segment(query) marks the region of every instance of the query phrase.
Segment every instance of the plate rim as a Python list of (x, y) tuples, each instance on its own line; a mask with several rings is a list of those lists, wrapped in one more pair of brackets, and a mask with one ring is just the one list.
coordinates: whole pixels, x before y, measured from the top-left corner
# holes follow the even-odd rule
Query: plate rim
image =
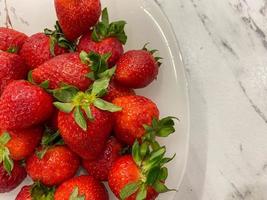
[[(176, 34), (172, 24), (169, 19), (166, 13), (165, 12), (156, 1), (157, 0), (143, 0), (145, 1), (149, 1), (161, 14), (163, 18), (166, 22), (166, 24), (169, 29), (169, 33), (172, 38), (170, 39), (174, 41), (174, 42), (170, 48), (172, 53), (173, 51), (179, 55), (178, 61), (179, 60), (180, 62), (182, 71), (182, 75), (184, 79), (185, 83), (185, 98), (187, 103), (186, 107), (187, 113), (187, 124), (186, 142), (185, 157), (185, 161), (183, 165), (182, 175), (176, 188), (177, 190), (176, 194), (177, 194), (184, 178), (188, 164), (189, 151), (191, 124), (191, 111), (190, 104), (189, 85), (189, 81), (187, 76), (186, 73), (183, 56), (180, 46), (179, 41)], [(174, 63), (176, 69), (177, 62), (176, 60)], [(177, 71), (175, 71), (175, 74), (178, 75)], [(170, 38), (169, 40), (168, 38), (168, 44), (169, 42)]]

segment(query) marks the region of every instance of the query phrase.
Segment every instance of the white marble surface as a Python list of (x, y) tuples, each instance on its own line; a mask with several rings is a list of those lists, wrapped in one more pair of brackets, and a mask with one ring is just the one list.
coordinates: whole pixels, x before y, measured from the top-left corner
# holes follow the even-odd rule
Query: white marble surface
[(181, 188), (176, 199), (187, 200), (267, 200), (267, 194), (267, 37), (267, 0), (158, 0), (157, 2), (169, 18), (174, 28), (181, 47), (190, 87), (191, 103), (191, 136), (189, 160), (186, 174)]

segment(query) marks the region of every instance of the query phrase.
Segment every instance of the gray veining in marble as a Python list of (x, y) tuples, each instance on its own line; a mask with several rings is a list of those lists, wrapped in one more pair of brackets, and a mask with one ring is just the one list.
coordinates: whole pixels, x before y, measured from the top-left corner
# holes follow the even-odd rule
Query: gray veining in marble
[(177, 195), (177, 199), (192, 200), (267, 200), (267, 93), (267, 0), (156, 0), (169, 18), (174, 28), (179, 41), (189, 81), (191, 101), (191, 122), (192, 126), (189, 161), (186, 174), (181, 188)]

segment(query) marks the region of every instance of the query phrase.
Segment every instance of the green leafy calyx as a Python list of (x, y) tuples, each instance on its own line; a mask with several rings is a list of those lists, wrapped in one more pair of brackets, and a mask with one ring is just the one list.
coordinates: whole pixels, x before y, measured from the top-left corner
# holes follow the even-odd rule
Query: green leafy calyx
[(63, 48), (67, 49), (71, 52), (74, 52), (76, 48), (76, 43), (74, 42), (72, 42), (66, 39), (58, 22), (57, 20), (55, 27), (54, 25), (55, 30), (45, 29), (44, 32), (46, 35), (50, 37), (50, 51), (51, 55), (55, 56), (55, 46), (56, 44)]
[(34, 200), (54, 200), (55, 187), (50, 187), (52, 188), (45, 186), (39, 182), (35, 182), (37, 183), (34, 183), (31, 187), (30, 191), (31, 197)]
[(49, 128), (47, 126), (44, 132), (44, 134), (42, 138), (41, 144), (42, 148), (41, 149), (36, 151), (36, 154), (39, 159), (42, 159), (45, 155), (49, 148), (59, 145), (63, 145), (64, 143), (63, 139), (60, 136), (59, 131), (55, 132)]
[(73, 112), (74, 119), (81, 129), (82, 128), (85, 132), (87, 129), (87, 119), (93, 122), (94, 118), (91, 111), (91, 105), (93, 105), (99, 109), (111, 112), (116, 112), (121, 111), (121, 108), (100, 98), (105, 95), (107, 91), (109, 85), (110, 79), (116, 69), (109, 69), (109, 71), (105, 71), (101, 76), (104, 76), (94, 82), (91, 88), (84, 92), (80, 91), (76, 88), (68, 85), (64, 85), (60, 88), (55, 90), (52, 92), (54, 96), (59, 102), (54, 102), (54, 106), (58, 108), (61, 112), (69, 113)]
[(92, 72), (88, 73), (86, 76), (92, 80), (95, 80), (101, 77), (101, 74), (108, 70), (108, 59), (110, 58), (111, 54), (112, 53), (106, 53), (108, 54), (101, 55), (97, 53), (92, 51), (88, 53), (87, 53), (84, 51), (83, 50), (80, 54), (80, 58), (83, 63), (89, 66)]
[(95, 42), (99, 42), (106, 38), (110, 37), (114, 37), (118, 39), (122, 44), (125, 44), (127, 40), (127, 35), (126, 35), (124, 30), (126, 23), (126, 22), (122, 20), (110, 23), (109, 20), (108, 12), (107, 8), (104, 8), (102, 12), (102, 17), (101, 21), (97, 23), (93, 30), (92, 34), (92, 38)]
[(159, 120), (157, 118), (153, 118), (152, 121), (151, 125), (143, 125), (145, 132), (144, 136), (142, 138), (142, 142), (148, 142), (152, 144), (152, 148), (153, 147), (155, 146), (155, 150), (156, 149), (158, 145), (155, 138), (158, 137), (167, 137), (171, 134), (175, 132), (175, 127), (174, 129), (175, 122), (174, 124), (174, 119), (178, 119), (174, 117), (169, 117), (171, 116), (167, 117), (166, 117)]
[(0, 137), (0, 163), (3, 163), (3, 166), (7, 173), (10, 175), (12, 171), (14, 166), (14, 162), (13, 161), (10, 157), (10, 153), (8, 147), (7, 149), (6, 145), (11, 139), (11, 138), (8, 132), (3, 132), (1, 136)]
[(121, 199), (125, 199), (135, 193), (137, 194), (136, 199), (139, 200), (144, 200), (146, 199), (148, 187), (152, 187), (156, 192), (161, 193), (172, 191), (165, 186), (165, 182), (168, 176), (168, 170), (164, 165), (168, 163), (175, 157), (175, 155), (171, 158), (165, 157), (166, 151), (166, 147), (159, 144), (156, 140), (156, 136), (161, 137), (167, 137), (175, 131), (173, 117), (167, 117), (160, 120), (153, 119), (152, 125), (144, 125), (145, 129), (145, 133), (140, 142), (136, 140), (132, 147), (132, 156), (135, 163), (139, 168), (141, 173), (141, 179), (136, 182), (130, 183), (123, 188), (120, 193)]
[(143, 50), (150, 52), (152, 56), (153, 56), (156, 61), (159, 67), (160, 66), (163, 64), (160, 62), (163, 58), (159, 56), (154, 56), (156, 52), (157, 54), (158, 50), (156, 49), (149, 50), (147, 47), (149, 43), (146, 43), (142, 49)]

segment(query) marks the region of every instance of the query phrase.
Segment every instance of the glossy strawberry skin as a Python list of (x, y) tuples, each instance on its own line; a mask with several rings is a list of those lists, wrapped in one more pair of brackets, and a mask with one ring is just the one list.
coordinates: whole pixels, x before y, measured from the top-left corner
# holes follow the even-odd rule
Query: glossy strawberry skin
[[(53, 56), (50, 51), (50, 37), (46, 35), (43, 33), (38, 33), (29, 37), (25, 42), (22, 47), (20, 51), (20, 55), (24, 60), (27, 65), (30, 69), (33, 69), (37, 67), (47, 61), (54, 57)], [(55, 48), (55, 55), (59, 55), (64, 53), (68, 53), (66, 49), (59, 47), (56, 43)]]
[(26, 172), (24, 168), (18, 162), (14, 162), (14, 167), (10, 175), (6, 172), (3, 166), (4, 165), (0, 165), (0, 193), (3, 193), (8, 192), (16, 188), (26, 177)]
[(103, 98), (104, 99), (107, 101), (111, 102), (116, 98), (120, 97), (127, 96), (135, 95), (135, 91), (133, 89), (122, 86), (117, 83), (115, 82), (117, 81), (112, 80), (109, 85), (107, 93)]
[(112, 129), (113, 121), (112, 114), (108, 112), (104, 111), (98, 109), (91, 105), (91, 110), (93, 117), (94, 115), (94, 119), (91, 123), (88, 119), (87, 122), (87, 131), (83, 131), (77, 124), (74, 119), (73, 113), (69, 113), (59, 112), (58, 119), (58, 124), (61, 135), (67, 145), (77, 154), (84, 159), (91, 160), (97, 159), (99, 155), (103, 152), (107, 141)]
[(57, 188), (55, 195), (55, 200), (69, 200), (70, 197), (75, 187), (78, 187), (79, 195), (85, 195), (85, 200), (107, 200), (109, 199), (107, 191), (104, 185), (96, 179), (90, 176), (80, 176), (69, 180), (65, 182)]
[(31, 196), (31, 191), (30, 193), (31, 189), (31, 186), (25, 186), (23, 187), (22, 187), (21, 191), (20, 191), (15, 200), (33, 200)]
[(81, 37), (81, 38), (78, 45), (78, 51), (84, 51), (88, 52), (93, 51), (98, 53), (102, 55), (104, 54), (111, 53), (111, 56), (108, 61), (109, 66), (114, 66), (123, 53), (124, 51), (122, 43), (116, 38), (114, 37), (110, 37), (106, 38), (99, 42), (94, 42), (91, 37), (91, 32), (89, 32)]
[(130, 96), (120, 97), (113, 100), (113, 104), (122, 107), (122, 111), (114, 113), (114, 129), (116, 137), (123, 142), (127, 144), (132, 145), (136, 139), (138, 139), (142, 137), (145, 131), (142, 125), (146, 124), (151, 125), (153, 117), (158, 118), (159, 116), (159, 111), (155, 103), (145, 97), (135, 95), (137, 96)]
[[(35, 128), (23, 129), (19, 130), (7, 131), (11, 138), (7, 144), (6, 143), (6, 147), (9, 149), (10, 155), (10, 157), (14, 160), (21, 160), (25, 158), (26, 158), (32, 154), (39, 143), (41, 139), (42, 135), (43, 129), (42, 127), (33, 127)], [(0, 132), (0, 136), (2, 135)]]
[(35, 181), (39, 181), (45, 185), (49, 186), (58, 185), (67, 180), (73, 177), (77, 171), (79, 167), (80, 162), (78, 156), (71, 151), (70, 149), (65, 146), (58, 146), (49, 148), (42, 159), (39, 159), (36, 154), (32, 154), (32, 156), (27, 159), (26, 164), (26, 170), (30, 177)]
[(15, 54), (13, 54), (5, 52), (0, 52), (0, 94), (2, 93), (4, 89), (8, 84), (9, 83), (14, 80), (17, 80), (26, 78), (27, 74), (27, 68), (21, 57)]
[(87, 90), (92, 81), (88, 78), (87, 79), (85, 75), (90, 72), (90, 70), (88, 66), (82, 63), (79, 57), (79, 53), (69, 53), (67, 54), (60, 55), (48, 61), (41, 65), (37, 68), (33, 70), (32, 75), (33, 80), (37, 83), (39, 84), (43, 82), (44, 81), (49, 80), (49, 87), (52, 89), (58, 88), (60, 84), (60, 83), (64, 83), (69, 84), (75, 86), (81, 90)]
[(96, 24), (101, 14), (101, 4), (99, 0), (55, 0), (54, 2), (59, 23), (63, 31), (66, 38), (73, 41), (83, 34), (87, 32), (90, 28)]
[(1, 27), (0, 28), (0, 50), (5, 51), (6, 51), (10, 48), (18, 48), (18, 50), (20, 50), (22, 46), (28, 37), (28, 36), (23, 33), (16, 31), (17, 30)]
[(111, 137), (108, 141), (104, 151), (97, 159), (92, 161), (84, 160), (83, 161), (83, 167), (85, 168), (89, 175), (90, 175), (96, 178), (101, 181), (107, 181), (108, 177), (108, 174), (115, 160), (119, 158), (122, 149), (122, 145), (118, 142), (118, 140), (113, 137)]
[(19, 81), (14, 81), (9, 84), (5, 89), (0, 99), (0, 127), (4, 130), (20, 129), (27, 128), (31, 126), (36, 125), (44, 121), (49, 118), (53, 111), (52, 97), (48, 94), (41, 88), (23, 80), (17, 80)]
[(116, 65), (117, 67), (115, 75), (115, 80), (122, 85), (127, 87), (136, 89), (139, 88), (143, 88), (147, 86), (154, 80), (155, 80), (158, 74), (159, 68), (157, 61), (154, 58), (150, 52), (143, 50), (133, 50), (127, 52), (123, 55), (121, 56)]
[[(128, 184), (131, 183), (136, 182), (141, 180), (141, 174), (140, 170), (130, 155), (128, 155), (120, 158), (116, 160), (111, 169), (108, 179), (108, 183), (111, 189), (115, 195), (116, 195), (119, 199), (121, 190)], [(149, 187), (147, 192), (147, 196), (146, 200), (154, 200), (159, 195), (153, 189)], [(125, 199), (128, 200), (135, 200), (136, 198), (136, 193)]]

